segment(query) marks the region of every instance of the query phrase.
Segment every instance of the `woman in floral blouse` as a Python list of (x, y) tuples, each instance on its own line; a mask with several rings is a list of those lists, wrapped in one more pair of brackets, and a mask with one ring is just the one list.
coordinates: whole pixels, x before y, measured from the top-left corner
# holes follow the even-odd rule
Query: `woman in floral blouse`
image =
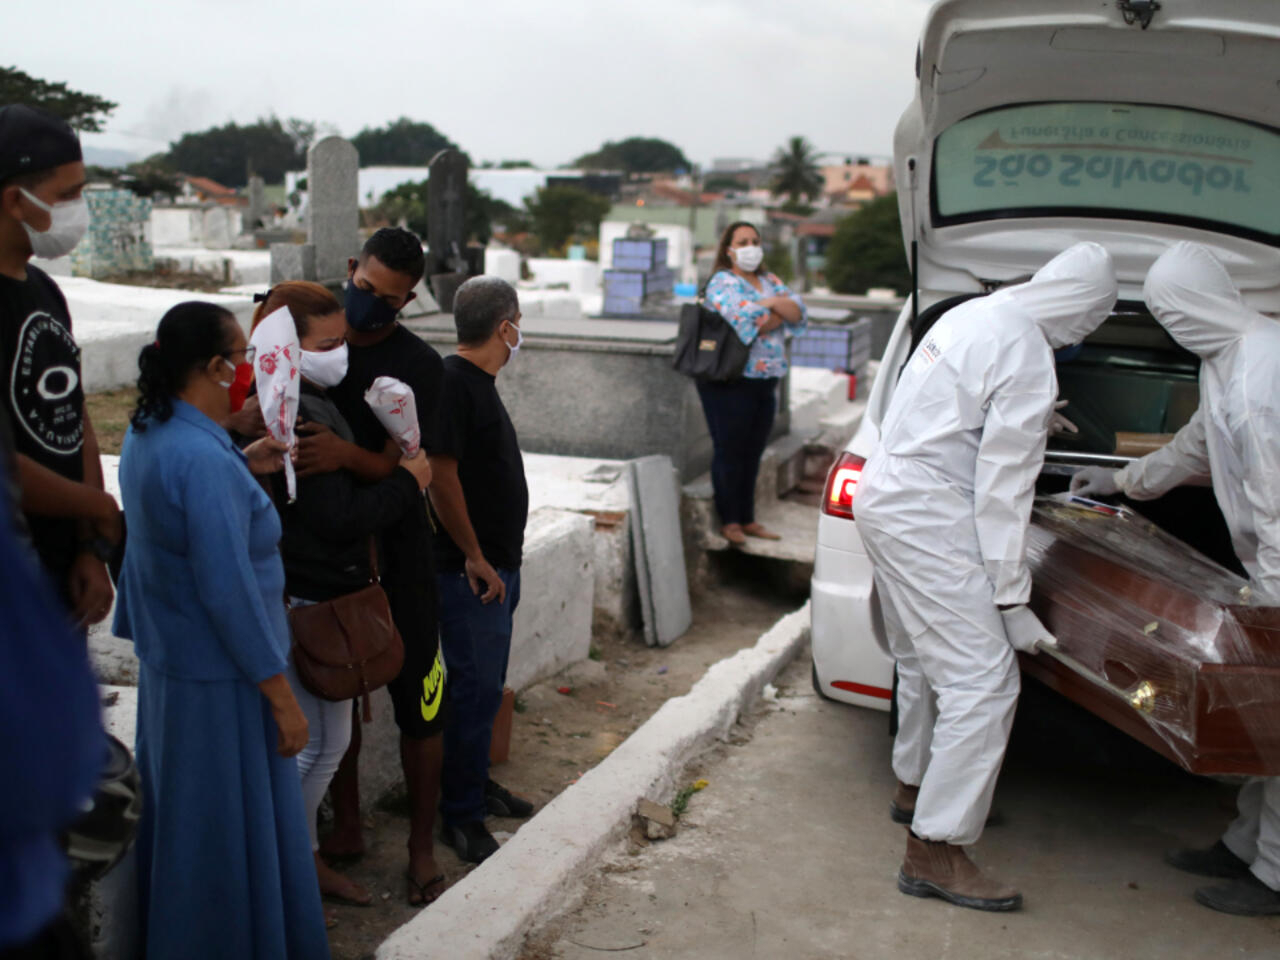
[(716, 506), (725, 538), (735, 545), (745, 544), (747, 536), (778, 540), (778, 536), (754, 520), (754, 492), (760, 461), (773, 426), (778, 380), (787, 372), (786, 337), (803, 331), (808, 314), (802, 300), (788, 289), (777, 276), (762, 269), (763, 251), (758, 231), (751, 223), (735, 222), (726, 229), (720, 241), (712, 276), (706, 288), (705, 302), (729, 322), (741, 340), (751, 348), (741, 379), (721, 382), (698, 381), (698, 389), (713, 443), (712, 479)]

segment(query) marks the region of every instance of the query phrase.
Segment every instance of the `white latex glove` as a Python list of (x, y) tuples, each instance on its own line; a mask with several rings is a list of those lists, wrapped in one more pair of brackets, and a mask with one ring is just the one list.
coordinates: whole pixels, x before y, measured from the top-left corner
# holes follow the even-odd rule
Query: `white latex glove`
[(1119, 492), (1119, 486), (1116, 477), (1117, 471), (1108, 468), (1095, 466), (1082, 468), (1073, 475), (1070, 482), (1069, 489), (1071, 494), (1090, 497), (1096, 497), (1113, 495)]
[(1079, 433), (1077, 426), (1071, 421), (1057, 411), (1068, 405), (1069, 400), (1060, 400), (1054, 404), (1054, 411), (1049, 422), (1049, 435), (1053, 436), (1065, 431), (1073, 433)]
[(1035, 614), (1024, 604), (1000, 611), (1008, 641), (1016, 650), (1033, 654), (1044, 648), (1052, 648), (1057, 646), (1058, 641), (1043, 625)]

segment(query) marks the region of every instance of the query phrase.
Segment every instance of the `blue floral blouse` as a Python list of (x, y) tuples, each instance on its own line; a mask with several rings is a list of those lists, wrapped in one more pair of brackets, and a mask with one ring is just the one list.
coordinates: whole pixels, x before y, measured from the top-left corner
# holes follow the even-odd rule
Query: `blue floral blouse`
[[(722, 270), (713, 276), (706, 288), (705, 300), (708, 306), (720, 313), (731, 325), (741, 340), (750, 347), (747, 364), (743, 372), (743, 377), (759, 379), (781, 377), (787, 373), (786, 336), (802, 333), (807, 325), (807, 310), (801, 298), (795, 294), (773, 273), (758, 274), (762, 288), (759, 292), (749, 283), (732, 271)], [(786, 323), (769, 333), (758, 334), (757, 320), (768, 315), (768, 308), (760, 305), (759, 300), (774, 296), (784, 296), (793, 300), (800, 308), (801, 318), (798, 324)]]

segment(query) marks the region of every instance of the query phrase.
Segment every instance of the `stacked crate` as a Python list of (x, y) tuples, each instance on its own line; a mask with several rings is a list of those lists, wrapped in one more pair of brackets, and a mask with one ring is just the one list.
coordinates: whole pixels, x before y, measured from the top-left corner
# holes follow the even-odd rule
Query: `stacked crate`
[(674, 273), (667, 265), (668, 240), (664, 238), (656, 239), (619, 238), (613, 241), (613, 268), (604, 271), (604, 296), (602, 313), (606, 316), (630, 316), (642, 314), (648, 302), (671, 296), (674, 286)]
[(864, 373), (871, 356), (871, 320), (865, 317), (834, 323), (815, 321), (812, 316), (806, 331), (791, 340), (790, 357), (793, 365), (841, 371), (857, 375)]

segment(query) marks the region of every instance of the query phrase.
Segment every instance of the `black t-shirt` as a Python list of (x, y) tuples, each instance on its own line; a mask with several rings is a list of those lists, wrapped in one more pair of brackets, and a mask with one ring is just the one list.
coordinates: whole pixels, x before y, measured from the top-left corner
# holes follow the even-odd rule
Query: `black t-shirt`
[(435, 449), (442, 368), (441, 356), (423, 340), (399, 324), (385, 340), (370, 346), (349, 346), (348, 372), (342, 382), (327, 392), (351, 428), (357, 444), (369, 450), (381, 452), (385, 446), (387, 433), (363, 398), (364, 394), (379, 376), (389, 376), (404, 382), (414, 393), (420, 426), (422, 447), (431, 454)]
[[(466, 502), (468, 515), (485, 559), (497, 569), (518, 569), (521, 565), (524, 533), (528, 512), (528, 491), (516, 433), (498, 393), (494, 377), (458, 355), (445, 358), (437, 453), (457, 458), (459, 478)], [(456, 570), (464, 568), (465, 556), (442, 528), (436, 540), (437, 561), (442, 569)]]
[[(0, 275), (0, 362), (4, 377), (1, 400), (16, 451), (60, 475), (76, 482), (83, 482), (84, 398), (81, 380), (80, 351), (71, 333), (71, 321), (65, 299), (55, 283), (39, 269), (29, 265), (25, 282)], [(32, 541), (41, 560), (59, 588), (63, 588), (78, 547), (78, 522), (74, 519), (30, 515), (28, 519)]]
[[(422, 447), (430, 453), (435, 450), (442, 369), (441, 357), (432, 347), (399, 324), (385, 340), (369, 346), (349, 346), (348, 372), (340, 384), (326, 392), (350, 427), (356, 443), (367, 450), (383, 451), (388, 435), (364, 399), (365, 392), (379, 376), (391, 376), (403, 382), (413, 390), (419, 419)], [(393, 616), (406, 642), (426, 642), (435, 636), (435, 606), (433, 536), (423, 497), (419, 498), (414, 508), (406, 513), (402, 521), (385, 529), (379, 538), (383, 556), (383, 583), (391, 601)]]

